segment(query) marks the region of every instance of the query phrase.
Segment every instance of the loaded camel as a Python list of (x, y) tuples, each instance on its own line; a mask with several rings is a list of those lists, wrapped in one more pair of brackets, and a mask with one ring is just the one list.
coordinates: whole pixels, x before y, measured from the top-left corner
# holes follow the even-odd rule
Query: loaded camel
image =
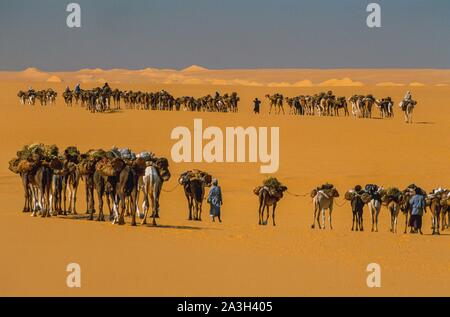
[[(325, 224), (325, 213), (328, 208), (329, 212), (329, 219), (330, 229), (332, 229), (332, 215), (334, 199), (340, 196), (337, 190), (333, 185), (329, 184), (325, 184), (315, 189), (311, 193), (311, 197), (313, 198), (314, 210), (313, 224), (312, 224), (311, 228), (315, 229), (315, 225), (316, 219), (320, 229), (325, 229), (326, 225)], [(322, 215), (322, 219), (323, 227), (322, 227), (320, 219), (320, 215)]]
[(188, 171), (181, 174), (178, 180), (179, 184), (183, 186), (185, 195), (188, 203), (189, 213), (188, 219), (191, 220), (201, 221), (202, 205), (204, 199), (205, 191), (205, 187), (210, 187), (212, 182), (212, 176), (208, 173), (197, 170), (191, 170), (193, 171)]
[[(287, 187), (283, 185), (275, 178), (269, 178), (265, 180), (263, 186), (259, 186), (254, 189), (254, 193), (258, 196), (259, 204), (258, 212), (259, 218), (258, 225), (267, 225), (270, 214), (270, 206), (272, 206), (272, 220), (273, 226), (276, 226), (275, 217), (275, 213), (278, 202), (283, 198), (283, 192), (287, 191)], [(266, 217), (264, 221), (264, 210), (266, 210)]]

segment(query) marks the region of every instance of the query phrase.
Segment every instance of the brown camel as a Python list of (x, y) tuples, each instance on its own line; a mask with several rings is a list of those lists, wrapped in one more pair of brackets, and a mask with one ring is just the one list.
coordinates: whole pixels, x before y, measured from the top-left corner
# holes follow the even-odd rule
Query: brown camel
[[(277, 204), (283, 196), (283, 192), (287, 190), (287, 186), (279, 186), (276, 190), (272, 190), (265, 186), (255, 188), (254, 193), (258, 195), (259, 202), (259, 206), (258, 210), (259, 218), (258, 225), (267, 225), (269, 217), (270, 211), (269, 207), (272, 206), (272, 218), (273, 226), (276, 226), (275, 217), (275, 213)], [(266, 210), (267, 214), (264, 221), (264, 210)]]
[[(138, 176), (131, 166), (126, 165), (120, 172), (118, 175), (118, 178), (116, 186), (116, 195), (114, 204), (115, 214), (115, 219), (113, 223), (117, 222), (120, 226), (125, 224), (126, 201), (126, 197), (130, 197), (131, 213), (132, 220), (131, 225), (136, 227), (136, 202), (138, 187)], [(118, 216), (119, 202), (120, 204), (120, 213)]]
[(186, 198), (188, 202), (189, 214), (188, 220), (192, 220), (201, 221), (202, 208), (202, 204), (204, 199), (205, 191), (205, 187), (210, 187), (212, 180), (212, 176), (205, 172), (197, 170), (189, 171), (182, 174), (179, 179), (179, 184), (183, 186)]

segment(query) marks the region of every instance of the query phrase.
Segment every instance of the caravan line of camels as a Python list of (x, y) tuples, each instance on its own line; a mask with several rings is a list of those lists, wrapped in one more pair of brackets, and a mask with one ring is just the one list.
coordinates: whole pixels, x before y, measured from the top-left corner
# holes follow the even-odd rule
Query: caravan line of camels
[[(68, 86), (62, 94), (65, 104), (71, 106), (78, 105), (94, 113), (116, 111), (122, 109), (154, 110), (212, 112), (237, 112), (240, 99), (236, 92), (221, 94), (217, 92), (213, 95), (208, 95), (200, 97), (187, 96), (175, 97), (165, 90), (150, 92), (113, 89), (106, 83), (103, 87), (96, 87), (92, 89), (81, 89), (79, 85), (72, 91)], [(355, 94), (349, 97), (335, 95), (330, 91), (310, 95), (301, 95), (293, 97), (287, 97), (279, 93), (264, 95), (268, 102), (269, 113), (282, 114), (317, 116), (339, 116), (342, 112), (344, 116), (352, 116), (358, 118), (373, 118), (373, 109), (378, 109), (380, 118), (392, 118), (394, 114), (394, 102), (391, 97), (375, 98), (372, 94), (364, 95)], [(42, 106), (55, 103), (57, 93), (50, 89), (35, 92), (31, 87), (28, 91), (19, 91), (18, 96), (21, 104), (27, 104), (34, 105), (37, 98)], [(413, 111), (418, 102), (409, 98), (401, 101), (399, 105), (405, 116), (405, 122), (411, 123)], [(284, 111), (287, 104), (288, 110)]]
[[(317, 93), (313, 95), (301, 95), (293, 97), (284, 97), (283, 94), (278, 93), (271, 95), (267, 94), (265, 97), (268, 101), (269, 105), (269, 114), (273, 113), (278, 114), (286, 114), (285, 105), (287, 105), (288, 109), (287, 113), (291, 115), (328, 116), (340, 116), (342, 110), (344, 116), (352, 116), (358, 118), (372, 118), (373, 114), (373, 109), (377, 108), (381, 118), (392, 118), (394, 115), (394, 102), (391, 97), (385, 97), (378, 99), (371, 94), (365, 95), (353, 95), (348, 98), (344, 96), (337, 96), (331, 91)], [(399, 106), (404, 113), (406, 123), (412, 122), (412, 115), (414, 108), (418, 102), (409, 98), (401, 101)]]
[[(115, 224), (123, 225), (127, 215), (131, 218), (131, 225), (137, 225), (137, 216), (142, 225), (147, 224), (148, 212), (151, 208), (152, 225), (157, 225), (156, 221), (160, 216), (160, 196), (163, 191), (163, 185), (171, 179), (168, 160), (146, 151), (137, 154), (126, 148), (120, 149), (114, 147), (109, 150), (95, 149), (82, 153), (74, 146), (69, 146), (63, 152), (55, 145), (34, 144), (23, 147), (9, 163), (9, 170), (21, 177), (24, 193), (24, 203), (23, 212), (30, 212), (33, 217), (39, 215), (46, 217), (72, 214), (77, 215), (77, 192), (82, 179), (85, 185), (86, 214), (91, 221), (97, 212), (97, 221), (105, 221), (104, 208), (105, 200), (109, 213), (109, 219)], [(418, 193), (423, 197), (426, 204), (425, 211), (429, 210), (431, 214), (433, 235), (450, 227), (450, 190), (439, 187), (428, 193), (413, 183), (402, 191), (395, 187), (384, 188), (374, 184), (368, 184), (363, 188), (358, 185), (346, 192), (344, 198), (350, 202), (352, 214), (352, 230), (363, 231), (363, 211), (366, 204), (370, 212), (373, 231), (378, 231), (378, 217), (382, 206), (385, 205), (391, 216), (390, 231), (396, 234), (398, 219), (401, 212), (405, 217), (405, 234), (409, 225), (408, 221), (412, 213), (411, 198)], [(189, 170), (179, 176), (175, 187), (171, 191), (181, 186), (187, 202), (188, 220), (202, 221), (202, 207), (206, 190), (213, 182), (212, 174), (198, 170)], [(272, 220), (274, 227), (276, 207), (286, 193), (296, 196), (300, 196), (288, 192), (288, 188), (273, 177), (269, 177), (252, 191), (258, 198), (258, 225), (267, 225), (271, 208)], [(332, 230), (332, 211), (340, 192), (332, 185), (327, 183), (313, 189), (309, 194), (313, 203), (313, 228), (326, 229), (326, 211), (328, 211), (329, 226)], [(139, 207), (142, 192), (142, 213)]]

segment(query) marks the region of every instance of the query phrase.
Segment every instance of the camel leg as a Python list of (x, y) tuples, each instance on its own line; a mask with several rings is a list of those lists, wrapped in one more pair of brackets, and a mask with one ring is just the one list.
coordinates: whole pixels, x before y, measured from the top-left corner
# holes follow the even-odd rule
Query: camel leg
[(99, 204), (99, 213), (97, 219), (97, 221), (105, 221), (104, 217), (103, 208), (104, 205), (103, 198), (104, 191), (102, 190), (101, 190), (97, 191), (97, 192)]
[(333, 230), (333, 216), (332, 218), (333, 212), (333, 206), (330, 206), (330, 213), (329, 217), (330, 223), (330, 230)]
[(131, 193), (130, 197), (131, 217), (131, 226), (136, 226), (136, 208), (137, 204), (136, 197), (137, 199), (136, 187)]
[(188, 196), (186, 196), (188, 203), (189, 215), (188, 220), (192, 220), (193, 219), (192, 217), (192, 213), (193, 205), (192, 198)]
[(260, 201), (258, 211), (258, 224), (261, 225), (262, 225), (262, 214), (263, 208), (262, 210), (263, 204), (262, 205), (262, 200), (260, 197)]
[(359, 215), (360, 229), (360, 231), (364, 231), (363, 226), (363, 218), (362, 211)]
[(155, 200), (155, 195), (153, 192), (150, 196), (150, 197), (152, 204), (152, 223), (155, 227), (157, 224), (155, 219), (157, 218), (158, 214), (158, 208), (157, 204)]
[(369, 207), (371, 214), (372, 226), (371, 230), (373, 233), (374, 229), (375, 219), (374, 215), (375, 217), (374, 213), (374, 209), (370, 204)]
[(146, 183), (143, 188), (143, 198), (144, 202), (143, 204), (144, 214), (143, 218), (141, 222), (141, 225), (143, 225), (147, 223), (147, 216), (149, 208), (149, 204), (148, 189), (149, 185)]
[(316, 228), (315, 227), (316, 218), (317, 212), (317, 208), (315, 205), (314, 209), (313, 218), (313, 224), (311, 226), (312, 229)]
[(352, 221), (352, 226), (351, 231), (354, 231), (354, 225), (356, 221), (356, 214), (353, 210)]
[(264, 220), (263, 224), (266, 225), (268, 224), (269, 214), (270, 214), (269, 205), (266, 205), (265, 207), (267, 215), (266, 213), (266, 215), (265, 222)]
[(120, 207), (121, 208), (120, 212), (118, 224), (120, 225), (124, 225), (125, 223), (126, 201), (125, 203), (125, 194), (124, 192), (121, 192), (119, 193)]
[(405, 214), (405, 225), (404, 234), (408, 233), (407, 232), (408, 222), (408, 210)]
[(378, 218), (381, 206), (380, 208), (376, 210), (375, 219), (375, 232), (378, 232)]
[(317, 212), (317, 222), (319, 226), (319, 229), (322, 229), (321, 220), (320, 222), (320, 217), (322, 210), (319, 206)]
[(275, 202), (273, 206), (272, 218), (273, 222), (273, 226), (276, 226), (275, 219), (275, 212), (277, 204)]

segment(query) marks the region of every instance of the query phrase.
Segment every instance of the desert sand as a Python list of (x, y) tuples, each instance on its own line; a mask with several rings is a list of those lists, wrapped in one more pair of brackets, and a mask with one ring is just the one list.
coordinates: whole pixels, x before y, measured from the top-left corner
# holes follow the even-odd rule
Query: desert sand
[[(371, 232), (368, 208), (364, 212), (365, 232), (351, 232), (351, 210), (348, 203), (333, 210), (334, 230), (311, 230), (313, 206), (309, 197), (285, 196), (277, 208), (277, 226), (257, 226), (257, 198), (251, 190), (266, 177), (259, 173), (259, 164), (225, 163), (217, 164), (171, 163), (172, 178), (163, 188), (174, 191), (162, 193), (159, 226), (131, 227), (129, 219), (127, 225), (121, 226), (66, 217), (34, 218), (22, 213), (23, 193), (19, 177), (8, 170), (7, 162), (23, 144), (34, 142), (55, 143), (62, 147), (76, 144), (82, 151), (91, 148), (129, 147), (136, 151), (149, 150), (170, 159), (170, 132), (176, 126), (192, 127), (194, 118), (202, 118), (204, 125), (226, 126), (280, 126), (280, 169), (275, 176), (289, 187), (289, 192), (303, 194), (325, 182), (332, 182), (340, 191), (339, 205), (344, 204), (343, 192), (357, 184), (375, 183), (385, 186), (404, 187), (414, 182), (428, 190), (438, 186), (449, 187), (450, 138), (449, 71), (416, 70), (266, 70), (212, 71), (195, 67), (182, 71), (148, 69), (144, 71), (111, 70), (87, 70), (73, 73), (55, 72), (49, 73), (33, 69), (18, 73), (0, 72), (0, 194), (1, 200), (0, 243), (2, 254), (0, 268), (0, 295), (122, 296), (255, 296), (448, 296), (450, 292), (450, 231), (445, 231), (439, 236), (432, 236), (430, 213), (424, 216), (424, 236), (403, 234), (404, 219), (401, 214), (398, 234), (389, 233), (389, 217), (386, 207), (382, 208), (378, 233)], [(108, 80), (113, 88), (154, 91), (164, 89), (175, 95), (202, 95), (216, 92), (237, 91), (241, 98), (239, 113), (194, 113), (127, 110), (109, 114), (92, 114), (77, 106), (67, 109), (60, 96), (66, 85), (81, 81), (84, 89), (98, 85), (101, 80)], [(263, 102), (261, 116), (252, 115), (252, 101), (256, 96), (263, 100), (265, 94), (279, 92), (289, 95), (308, 94), (332, 88), (339, 95), (371, 93), (378, 97), (391, 96), (396, 102), (395, 117), (389, 120), (336, 117), (303, 117), (268, 115), (267, 101)], [(192, 168), (205, 169), (219, 179), (224, 194), (223, 223), (212, 223), (205, 205), (202, 222), (187, 221), (187, 204), (181, 187), (175, 187), (179, 173)], [(16, 95), (19, 89), (27, 89), (30, 84), (36, 89), (51, 87), (59, 92), (56, 106), (21, 106)], [(397, 105), (407, 89), (418, 102), (412, 124), (405, 124)], [(66, 265), (72, 261), (81, 265), (82, 288), (73, 289), (66, 286)], [(366, 266), (373, 262), (381, 264), (382, 288), (368, 288)], [(78, 195), (78, 211), (85, 212), (84, 186), (82, 182)]]

